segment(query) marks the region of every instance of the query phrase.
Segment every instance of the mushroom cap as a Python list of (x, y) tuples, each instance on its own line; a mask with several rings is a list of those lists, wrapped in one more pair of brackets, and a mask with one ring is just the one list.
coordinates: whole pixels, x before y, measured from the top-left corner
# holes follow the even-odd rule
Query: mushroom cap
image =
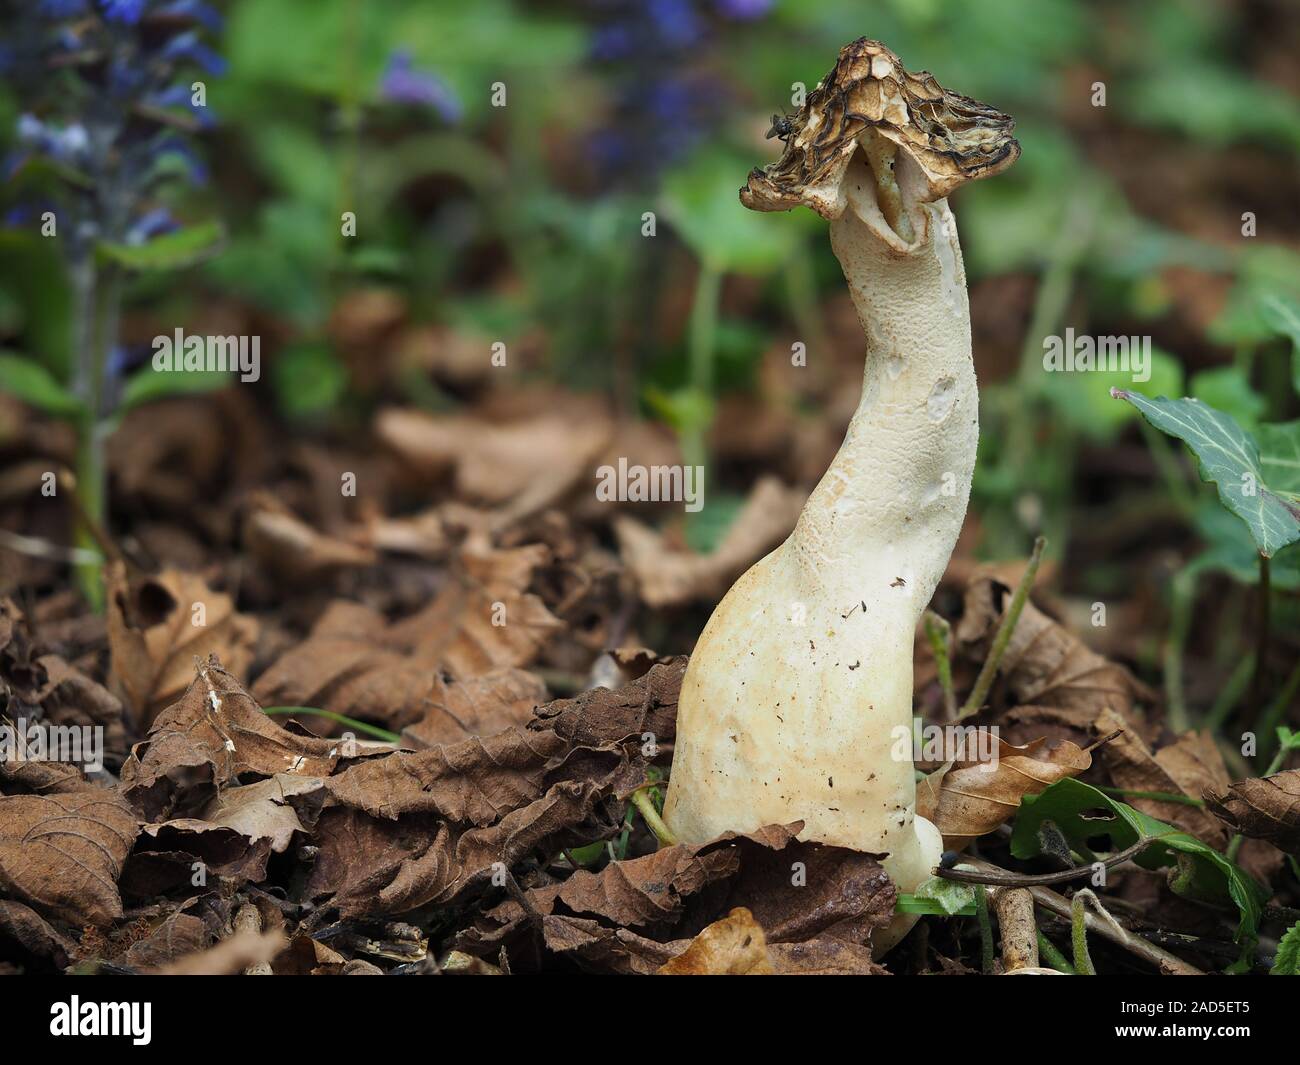
[(892, 142), (917, 165), (923, 182), (918, 199), (923, 203), (939, 199), (967, 181), (996, 174), (1011, 165), (1020, 155), (1020, 145), (1012, 136), (1013, 118), (973, 99), (943, 89), (929, 72), (909, 73), (889, 47), (864, 37), (842, 47), (835, 67), (807, 97), (803, 108), (790, 121), (790, 130), (781, 159), (765, 168), (753, 170), (739, 198), (751, 210), (785, 210), (803, 203), (829, 220), (842, 215), (846, 202), (841, 183), (859, 139), (870, 129)]

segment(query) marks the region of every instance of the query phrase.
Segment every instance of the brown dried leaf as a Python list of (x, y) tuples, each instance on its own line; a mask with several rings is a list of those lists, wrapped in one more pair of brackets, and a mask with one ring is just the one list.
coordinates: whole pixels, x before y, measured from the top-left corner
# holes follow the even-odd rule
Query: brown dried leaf
[[(539, 924), (546, 950), (580, 959), (586, 967), (615, 972), (652, 972), (689, 947), (690, 936), (709, 923), (718, 912), (744, 907), (764, 929), (776, 971), (851, 970), (861, 972), (879, 971), (870, 961), (870, 932), (892, 919), (896, 893), (888, 877), (871, 855), (795, 840), (800, 823), (787, 826), (770, 826), (748, 836), (725, 836), (705, 844), (679, 844), (639, 858), (609, 864), (598, 873), (580, 870), (564, 883), (529, 889), (522, 899), (512, 899), (495, 907), (461, 938), (466, 949), (487, 954), (506, 943), (520, 950), (520, 937)], [(778, 944), (799, 944), (803, 950), (778, 950)], [(673, 933), (687, 938), (660, 942)]]
[(136, 816), (117, 793), (97, 788), (56, 795), (27, 795), (0, 797), (0, 888), (42, 910), (77, 925), (105, 926), (123, 915), (117, 882), (138, 831)]
[(0, 940), (9, 940), (34, 957), (48, 962), (57, 968), (64, 968), (75, 951), (73, 943), (52, 927), (34, 910), (20, 902), (0, 898)]
[(658, 970), (658, 975), (771, 975), (775, 972), (768, 951), (764, 932), (747, 909), (738, 906), (724, 918), (708, 926), (693, 939), (687, 949)]
[[(1227, 788), (1230, 779), (1213, 739), (1208, 732), (1187, 732), (1171, 745), (1153, 755), (1141, 738), (1130, 731), (1125, 731), (1101, 747), (1103, 761), (1115, 786), (1125, 790), (1173, 793), (1200, 799), (1208, 789)], [(1124, 800), (1145, 814), (1185, 830), (1218, 850), (1227, 845), (1229, 835), (1223, 824), (1202, 808), (1146, 798), (1129, 797)], [(1124, 728), (1124, 718), (1107, 709), (1098, 715), (1095, 727), (1101, 736)]]
[(435, 416), (414, 410), (392, 409), (380, 412), (374, 425), (377, 437), (415, 467), (433, 476), (453, 471), (457, 495), (466, 501), (499, 506), (503, 525), (548, 506), (591, 475), (595, 461), (612, 438), (614, 424), (598, 405), (574, 398), (569, 411), (540, 413), (507, 423), (492, 423), (477, 415)]
[(314, 707), (382, 724), (389, 729), (399, 729), (422, 718), (429, 710), (437, 676), (434, 662), (385, 647), (386, 622), (379, 614), (358, 603), (339, 601), (331, 604), (317, 622), (308, 638), (282, 655), (258, 678), (251, 691), (260, 705)]
[(1291, 769), (1263, 778), (1252, 778), (1234, 783), (1225, 789), (1214, 789), (1205, 795), (1209, 810), (1233, 831), (1252, 838), (1267, 840), (1283, 851), (1300, 856), (1300, 769)]
[(334, 802), (364, 811), (371, 816), (391, 820), (410, 814), (431, 814), (454, 821), (480, 826), (490, 825), (503, 815), (539, 798), (545, 790), (548, 764), (565, 750), (565, 744), (552, 733), (536, 733), (514, 727), (496, 735), (413, 753), (401, 752), (351, 766), (324, 784)]
[(384, 637), (385, 644), (411, 652), (418, 661), (439, 666), (457, 680), (478, 676), (497, 668), (524, 667), (532, 662), (555, 633), (564, 626), (529, 589), (535, 570), (551, 561), (551, 549), (539, 543), (500, 551), (479, 537), (472, 537), (462, 550), (450, 582), (429, 607), (389, 627)]
[[(1127, 729), (1146, 728), (1139, 706), (1152, 704), (1157, 696), (1125, 668), (1091, 651), (1079, 638), (1027, 601), (1000, 663), (999, 673), (1014, 703), (1059, 708), (1075, 715), (1080, 732), (1084, 733), (1103, 709), (1112, 708), (1125, 719)], [(966, 588), (963, 615), (955, 630), (957, 652), (970, 662), (982, 665), (1011, 596), (1011, 588), (984, 569)]]
[(37, 693), (37, 698), (45, 713), (46, 719), (51, 725), (104, 728), (103, 747), (105, 752), (126, 753), (126, 738), (121, 701), (105, 688), (57, 655), (48, 654), (38, 657), (37, 663), (45, 673), (46, 681)]
[[(254, 619), (237, 613), (229, 596), (212, 591), (200, 577), (170, 569), (152, 577), (129, 583), (123, 563), (115, 562), (106, 567), (108, 602), (108, 636), (114, 674), (126, 694), (128, 706), (138, 727), (147, 727), (162, 710), (179, 698), (193, 678), (194, 658), (216, 654), (237, 674), (243, 674), (252, 660), (259, 627)], [(195, 624), (195, 605), (203, 606), (203, 625)]]
[(287, 506), (266, 491), (251, 493), (242, 528), (243, 541), (249, 551), (266, 570), (294, 583), (304, 583), (317, 580), (339, 570), (373, 565), (377, 559), (375, 552), (366, 545), (351, 542), (319, 532), (296, 516)]
[(203, 951), (209, 940), (208, 932), (202, 920), (196, 916), (178, 911), (170, 914), (143, 939), (135, 942), (122, 954), (118, 960), (137, 969), (147, 969), (159, 967), (177, 960), (182, 957)]
[(774, 477), (761, 477), (714, 552), (706, 556), (670, 547), (662, 533), (626, 516), (617, 518), (614, 525), (623, 561), (636, 580), (642, 600), (651, 607), (681, 606), (691, 601), (716, 600), (736, 576), (781, 541), (792, 530), (806, 498), (805, 492), (788, 488)]
[(214, 661), (195, 664), (196, 674), (182, 698), (157, 717), (146, 740), (136, 746), (121, 773), (123, 793), (150, 823), (193, 814), (203, 809), (242, 772), (271, 777), (281, 774), (319, 778), (330, 775), (341, 754), (336, 741), (292, 734), (265, 715), (232, 675)]
[(918, 784), (917, 813), (933, 821), (943, 836), (946, 847), (960, 851), (972, 840), (993, 830), (1014, 816), (1025, 796), (1038, 794), (1057, 781), (1077, 775), (1091, 767), (1092, 755), (1068, 740), (1046, 751), (1046, 739), (1040, 739), (1022, 747), (1015, 747), (998, 738), (997, 761), (981, 761), (970, 746), (972, 757), (950, 763)]
[(485, 737), (528, 722), (535, 708), (547, 700), (546, 685), (536, 675), (519, 669), (507, 668), (491, 671), (481, 676), (457, 682), (436, 678), (429, 700), (430, 705), (423, 718), (407, 726), (402, 733), (403, 739), (418, 747), (429, 747), (447, 744), (474, 737)]
[(527, 728), (515, 728), (484, 739), (412, 753), (404, 752), (350, 766), (325, 784), (326, 806), (314, 827), (320, 849), (305, 891), (313, 899), (333, 898), (346, 914), (399, 913), (426, 903), (443, 904), (484, 883), (497, 861), (509, 867), (535, 849), (550, 850), (608, 837), (616, 831), (624, 810), (609, 797), (623, 797), (646, 779), (646, 768), (659, 753), (647, 753), (642, 735), (651, 731), (661, 743), (671, 740), (685, 658), (654, 666), (644, 677), (618, 691), (599, 689), (541, 707)]

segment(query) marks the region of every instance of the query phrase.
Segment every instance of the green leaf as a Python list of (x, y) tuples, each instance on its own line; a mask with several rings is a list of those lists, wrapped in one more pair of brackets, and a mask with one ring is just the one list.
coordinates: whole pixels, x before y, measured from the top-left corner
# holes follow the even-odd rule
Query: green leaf
[(1256, 432), (1261, 458), (1261, 467), (1270, 486), (1275, 490), (1300, 499), (1300, 419), (1286, 423), (1274, 423), (1260, 426)]
[(974, 886), (960, 882), (933, 876), (919, 884), (914, 893), (914, 898), (936, 901), (947, 915), (953, 915), (973, 910), (976, 903), (976, 894)]
[(1273, 966), (1270, 971), (1270, 975), (1300, 975), (1300, 922), (1296, 922), (1281, 938)]
[(225, 240), (224, 229), (215, 220), (183, 228), (138, 245), (128, 245), (103, 242), (99, 244), (98, 251), (102, 257), (131, 269), (140, 271), (175, 270), (193, 265), (214, 256)]
[(1254, 941), (1268, 892), (1238, 866), (1201, 841), (1147, 815), (1078, 780), (1066, 779), (1051, 785), (1039, 795), (1025, 797), (1016, 820), (1011, 843), (1012, 854), (1022, 859), (1041, 854), (1040, 830), (1048, 820), (1063, 833), (1073, 848), (1090, 859), (1089, 841), (1108, 837), (1111, 851), (1123, 850), (1142, 840), (1153, 841), (1132, 860), (1145, 869), (1173, 868), (1170, 887), (1181, 896), (1210, 905), (1235, 905), (1239, 913), (1236, 941), (1245, 944)]
[[(1113, 389), (1112, 396), (1132, 403), (1154, 427), (1185, 442), (1198, 458), (1202, 480), (1216, 483), (1222, 504), (1247, 523), (1260, 554), (1268, 557), (1300, 538), (1300, 498), (1291, 477), (1284, 477), (1280, 485), (1271, 484), (1268, 474), (1285, 471), (1290, 460), (1288, 449), (1277, 451), (1295, 431), (1285, 426), (1272, 427), (1283, 431), (1269, 436), (1271, 451), (1281, 455), (1266, 471), (1257, 442), (1229, 416), (1192, 397), (1172, 400), (1162, 396), (1151, 399), (1138, 392)], [(1289, 423), (1299, 429), (1300, 423)]]
[(317, 415), (334, 407), (345, 393), (348, 385), (348, 371), (327, 343), (306, 342), (290, 347), (278, 353), (272, 368), (272, 377), (280, 408), (288, 417), (303, 418)]
[(8, 392), (23, 401), (47, 413), (62, 417), (77, 417), (83, 412), (83, 404), (68, 391), (40, 363), (12, 354), (0, 353), (0, 391)]
[(197, 394), (220, 390), (239, 380), (237, 376), (228, 371), (210, 371), (160, 372), (155, 370), (151, 364), (146, 364), (134, 373), (127, 381), (123, 389), (120, 407), (124, 410), (174, 395)]

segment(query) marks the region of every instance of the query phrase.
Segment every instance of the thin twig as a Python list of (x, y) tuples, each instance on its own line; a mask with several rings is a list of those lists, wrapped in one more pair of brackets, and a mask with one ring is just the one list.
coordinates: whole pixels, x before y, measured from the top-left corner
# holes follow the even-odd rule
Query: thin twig
[(975, 891), (978, 924), (981, 942), (982, 971), (988, 976), (994, 973), (994, 945), (991, 922), (989, 914), (988, 893), (983, 885), (977, 885)]
[[(990, 866), (987, 870), (972, 870), (957, 868), (937, 868), (934, 874), (940, 878), (965, 883), (1006, 887), (1026, 887), (1070, 882), (1091, 875), (1095, 870), (1095, 866), (1090, 864), (1056, 872), (1041, 874), (1017, 874)], [(1143, 839), (1099, 862), (1108, 869), (1127, 861), (1162, 837), (1152, 837)]]
[[(1113, 926), (1090, 913), (1085, 915), (1085, 922), (1089, 931), (1102, 936), (1123, 947), (1166, 973), (1180, 975), (1205, 975), (1202, 971), (1167, 951), (1118, 926)], [(1039, 906), (1068, 920), (1072, 917), (1070, 900), (1049, 888), (1030, 885), (1029, 890)], [(979, 859), (966, 858), (965, 863), (974, 865), (982, 871), (1003, 872), (995, 866)]]
[(996, 633), (989, 653), (978, 676), (976, 683), (958, 716), (958, 721), (979, 712), (986, 698), (1033, 584), (1047, 540), (1040, 536), (1035, 541), (1029, 561)]

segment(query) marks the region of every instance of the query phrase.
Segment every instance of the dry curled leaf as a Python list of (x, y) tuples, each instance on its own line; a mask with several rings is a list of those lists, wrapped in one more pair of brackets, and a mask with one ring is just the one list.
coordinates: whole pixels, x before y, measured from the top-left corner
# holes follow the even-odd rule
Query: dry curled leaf
[[(424, 717), (431, 707), (430, 699), (437, 677), (435, 662), (385, 646), (386, 621), (379, 614), (358, 603), (340, 600), (332, 603), (320, 617), (307, 638), (281, 655), (257, 680), (251, 692), (262, 706), (314, 707), (399, 729)], [(322, 724), (332, 728), (332, 723), (322, 719)]]
[[(1230, 779), (1213, 739), (1207, 732), (1188, 732), (1153, 755), (1141, 738), (1125, 730), (1101, 748), (1102, 759), (1115, 786), (1128, 791), (1170, 793), (1200, 800), (1207, 790), (1226, 788)], [(1145, 814), (1184, 830), (1216, 849), (1222, 849), (1228, 843), (1228, 834), (1223, 824), (1200, 807), (1142, 797), (1129, 797), (1124, 800)], [(1095, 728), (1101, 736), (1124, 728), (1124, 720), (1115, 712), (1107, 710), (1098, 715)]]
[(207, 946), (209, 939), (208, 931), (202, 920), (195, 916), (178, 910), (168, 915), (143, 938), (132, 943), (117, 960), (138, 969), (148, 969), (162, 966), (185, 956), (200, 952)]
[(662, 533), (626, 516), (617, 518), (615, 525), (621, 557), (635, 579), (643, 602), (652, 607), (680, 606), (693, 601), (716, 600), (736, 576), (781, 541), (792, 530), (805, 500), (805, 493), (787, 487), (771, 476), (761, 478), (714, 551), (706, 556), (670, 547)]
[(265, 569), (291, 582), (300, 583), (316, 580), (339, 570), (373, 565), (378, 557), (370, 547), (319, 532), (298, 517), (284, 504), (266, 491), (252, 493), (243, 521), (243, 540), (249, 551)]
[(691, 938), (721, 911), (743, 907), (766, 931), (767, 944), (776, 972), (851, 971), (865, 973), (880, 971), (870, 959), (870, 933), (891, 920), (897, 895), (888, 877), (871, 855), (794, 839), (801, 823), (771, 826), (745, 836), (727, 835), (705, 844), (678, 844), (638, 858), (610, 863), (598, 872), (580, 870), (563, 883), (534, 888), (493, 908), (461, 938), (464, 948), (484, 955), (508, 945), (512, 953), (526, 953), (527, 937), (540, 930), (543, 950), (579, 961), (586, 969), (649, 974), (689, 948)]
[(140, 580), (128, 581), (124, 565), (115, 561), (106, 568), (108, 603), (108, 637), (113, 669), (138, 728), (148, 727), (160, 711), (178, 699), (193, 679), (194, 659), (216, 654), (236, 675), (242, 675), (251, 662), (259, 629), (257, 621), (236, 612), (230, 596), (214, 591), (198, 576), (171, 570)]
[(421, 719), (407, 726), (402, 733), (403, 739), (419, 747), (429, 747), (453, 743), (469, 738), (493, 735), (516, 725), (524, 725), (531, 717), (534, 709), (547, 700), (546, 685), (536, 675), (520, 669), (506, 668), (491, 671), (481, 676), (457, 682), (438, 676), (428, 699), (428, 708)]
[(993, 830), (1014, 816), (1025, 796), (1038, 794), (1057, 781), (1077, 775), (1091, 767), (1092, 755), (1068, 740), (1046, 750), (1047, 740), (1040, 739), (1022, 747), (1015, 747), (998, 738), (996, 759), (981, 759), (977, 752), (978, 745), (970, 749), (970, 756), (950, 763), (929, 776), (918, 785), (917, 813), (934, 822), (943, 836), (946, 848), (961, 850), (972, 840)]
[(122, 771), (122, 793), (148, 821), (155, 822), (198, 813), (243, 772), (270, 777), (285, 773), (307, 777), (328, 776), (342, 755), (338, 741), (298, 735), (283, 728), (267, 717), (234, 677), (214, 661), (194, 663), (195, 674), (183, 697), (158, 716), (144, 742), (137, 744)]
[(441, 668), (458, 680), (478, 676), (496, 668), (528, 666), (563, 625), (529, 589), (535, 570), (551, 561), (551, 550), (542, 544), (498, 550), (476, 535), (465, 544), (447, 586), (427, 608), (390, 626), (382, 637), (385, 644), (410, 653), (418, 661)]
[[(1084, 736), (1102, 710), (1110, 708), (1122, 715), (1129, 730), (1146, 728), (1140, 707), (1155, 702), (1155, 694), (1123, 667), (1090, 650), (1080, 639), (1027, 600), (999, 665), (999, 674), (1012, 703), (1054, 708)], [(984, 569), (972, 579), (966, 590), (963, 615), (954, 632), (958, 653), (970, 663), (983, 664), (1011, 596), (1011, 588)]]
[(95, 787), (66, 794), (0, 796), (0, 889), (25, 901), (41, 911), (79, 925), (105, 926), (123, 915), (117, 882), (138, 831), (136, 816), (117, 793)]
[(1206, 794), (1208, 808), (1233, 831), (1249, 837), (1266, 840), (1285, 852), (1300, 855), (1300, 769), (1291, 769), (1266, 777), (1243, 780)]
[[(51, 926), (34, 910), (20, 902), (0, 898), (0, 942), (7, 941), (33, 957), (47, 962), (56, 968), (64, 968), (75, 951), (73, 943)], [(12, 950), (3, 951), (8, 958), (13, 956)]]
[(747, 909), (738, 906), (724, 918), (708, 926), (693, 939), (687, 949), (659, 969), (658, 975), (772, 975), (774, 970), (767, 948), (764, 932)]

